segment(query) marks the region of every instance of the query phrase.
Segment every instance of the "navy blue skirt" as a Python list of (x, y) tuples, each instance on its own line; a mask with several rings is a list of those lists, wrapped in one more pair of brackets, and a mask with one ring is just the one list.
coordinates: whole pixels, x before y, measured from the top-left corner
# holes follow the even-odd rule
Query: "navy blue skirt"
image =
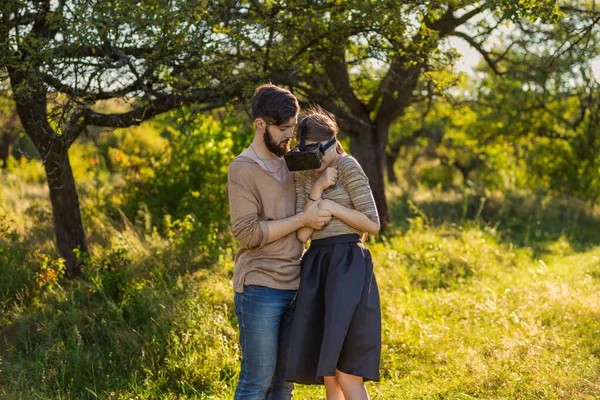
[(323, 384), (323, 376), (335, 376), (337, 368), (342, 372), (363, 377), (364, 381), (379, 380), (379, 369), (381, 349), (381, 320), (379, 295), (370, 252), (361, 242), (358, 235), (352, 234), (331, 237), (312, 241), (310, 249), (306, 252), (302, 260), (301, 276), (292, 331), (291, 343), (286, 375), (286, 380), (304, 384)]

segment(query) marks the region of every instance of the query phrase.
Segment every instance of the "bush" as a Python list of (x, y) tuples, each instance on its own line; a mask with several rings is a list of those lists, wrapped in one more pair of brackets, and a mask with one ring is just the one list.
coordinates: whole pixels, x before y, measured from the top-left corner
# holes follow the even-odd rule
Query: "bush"
[(113, 169), (123, 172), (125, 184), (116, 188), (112, 204), (123, 209), (125, 216), (144, 232), (150, 233), (155, 225), (161, 234), (167, 237), (177, 236), (183, 253), (203, 254), (214, 260), (231, 242), (227, 194), (226, 189), (228, 165), (248, 144), (252, 136), (251, 128), (239, 120), (231, 118), (219, 120), (214, 116), (201, 115), (191, 122), (173, 121), (175, 114), (166, 119), (151, 126), (155, 140), (138, 140), (129, 136), (139, 137), (140, 133), (135, 130), (120, 131), (119, 148), (109, 147), (104, 150)]

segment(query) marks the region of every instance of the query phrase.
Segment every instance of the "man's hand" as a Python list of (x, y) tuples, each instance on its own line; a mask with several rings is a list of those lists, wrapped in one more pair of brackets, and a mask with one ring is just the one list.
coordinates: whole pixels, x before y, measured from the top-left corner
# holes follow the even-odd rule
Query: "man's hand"
[(332, 217), (332, 213), (329, 211), (324, 209), (320, 209), (319, 204), (323, 201), (319, 200), (309, 206), (303, 213), (303, 217), (304, 225), (317, 230), (321, 229), (325, 224), (329, 223)]
[(338, 177), (338, 167), (328, 167), (321, 175), (315, 184), (322, 192), (329, 187), (335, 185)]

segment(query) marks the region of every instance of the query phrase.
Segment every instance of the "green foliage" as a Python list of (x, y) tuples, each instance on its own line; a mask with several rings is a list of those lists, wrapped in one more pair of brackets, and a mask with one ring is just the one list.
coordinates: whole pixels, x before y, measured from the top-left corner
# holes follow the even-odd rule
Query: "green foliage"
[[(598, 156), (600, 123), (597, 105), (598, 81), (593, 76), (589, 61), (584, 61), (572, 54), (565, 55), (564, 59), (554, 60), (554, 67), (550, 70), (541, 69), (532, 74), (530, 66), (544, 59), (541, 55), (525, 55), (514, 49), (515, 54), (507, 53), (519, 61), (506, 62), (504, 75), (500, 77), (489, 68), (481, 65), (477, 80), (460, 82), (460, 91), (442, 98), (431, 98), (430, 102), (411, 106), (392, 131), (391, 148), (401, 155), (398, 168), (404, 171), (410, 186), (415, 187), (419, 183), (431, 187), (449, 188), (456, 183), (452, 171), (463, 176), (462, 184), (488, 190), (542, 190), (558, 195), (566, 193), (594, 204), (600, 197), (600, 160)], [(581, 61), (583, 65), (578, 69), (572, 69), (573, 58)]]
[(533, 174), (531, 181), (554, 192), (569, 193), (595, 204), (600, 198), (600, 156), (593, 154), (586, 150), (585, 155), (580, 153), (568, 142), (540, 139), (531, 149), (527, 157), (527, 161)]
[(510, 0), (502, 0), (498, 1), (495, 1), (503, 10), (508, 19), (515, 19), (520, 17), (535, 21), (543, 20), (557, 22), (560, 17), (564, 17), (564, 15), (560, 10), (559, 2), (555, 0), (522, 0), (518, 2)]
[[(7, 169), (11, 174), (9, 179), (19, 180), (19, 181), (36, 184), (43, 184), (46, 180), (45, 172), (40, 160), (32, 158), (28, 158), (24, 156), (16, 158), (12, 156), (8, 158)], [(19, 146), (18, 142), (15, 146)]]
[(123, 174), (125, 184), (116, 186), (111, 201), (115, 206), (122, 208), (127, 218), (145, 233), (150, 234), (155, 227), (166, 237), (182, 247), (182, 251), (208, 256), (214, 262), (230, 243), (228, 203), (226, 188), (228, 166), (232, 159), (247, 146), (253, 135), (249, 127), (239, 120), (226, 117), (218, 121), (219, 116), (202, 115), (191, 121), (180, 119), (174, 127), (169, 122), (178, 115), (174, 114), (162, 122), (155, 122), (151, 129), (145, 130), (131, 129), (119, 132), (112, 138), (107, 136), (102, 145), (110, 166)]
[(58, 283), (59, 279), (64, 278), (65, 266), (65, 260), (62, 258), (55, 259), (49, 255), (37, 252), (33, 255), (39, 264), (39, 270), (36, 275), (35, 279), (36, 285), (36, 289), (49, 290)]
[(423, 186), (430, 188), (439, 188), (442, 190), (448, 190), (454, 187), (455, 183), (456, 171), (451, 167), (447, 165), (435, 165), (421, 167), (420, 173), (417, 179)]
[(7, 301), (13, 300), (21, 290), (28, 287), (33, 277), (33, 273), (19, 267), (24, 263), (27, 256), (27, 251), (19, 239), (17, 234), (12, 227), (14, 222), (10, 220), (3, 210), (0, 208), (0, 275), (3, 279), (0, 279), (0, 311), (4, 308)]
[[(495, 71), (483, 63), (478, 67), (478, 77), (466, 85), (466, 93), (455, 100), (469, 104), (462, 108), (476, 116), (476, 120), (463, 128), (480, 148), (501, 150), (492, 152), (488, 158), (494, 161), (504, 159), (514, 166), (510, 175), (517, 177), (518, 187), (526, 186), (538, 188), (557, 194), (567, 193), (593, 203), (600, 197), (598, 148), (600, 127), (598, 103), (598, 80), (594, 74), (591, 60), (600, 49), (590, 43), (596, 43), (599, 32), (595, 24), (589, 24), (585, 19), (586, 14), (573, 13), (563, 23), (563, 27), (554, 33), (542, 32), (536, 42), (541, 51), (533, 51), (526, 45), (507, 46), (504, 42), (492, 51), (503, 51), (506, 57), (496, 65)], [(570, 40), (573, 34), (577, 39), (567, 51), (551, 51), (553, 47)], [(535, 24), (524, 22), (526, 29), (535, 28)], [(498, 76), (498, 67), (503, 75)]]
[(392, 143), (389, 147), (396, 147), (399, 156), (395, 167), (404, 172), (405, 179), (410, 187), (424, 186), (428, 188), (438, 188), (445, 190), (473, 187), (491, 190), (512, 190), (535, 184), (527, 174), (526, 158), (519, 152), (515, 153), (515, 145), (505, 137), (495, 133), (497, 129), (504, 129), (504, 123), (496, 119), (486, 119), (477, 108), (464, 105), (458, 108), (451, 103), (452, 98), (439, 98), (424, 109), (422, 104), (411, 106), (406, 114), (394, 125), (391, 133)]
[(134, 283), (133, 288), (139, 288), (140, 283), (136, 282), (131, 270), (132, 257), (129, 253), (127, 247), (121, 242), (117, 241), (114, 245), (103, 251), (95, 258), (91, 258), (86, 254), (77, 252), (79, 262), (84, 262), (87, 267), (84, 272), (85, 280), (89, 281), (89, 289), (90, 293), (99, 295), (106, 301), (121, 303), (125, 295), (126, 290), (130, 288), (133, 280)]
[[(37, 381), (37, 387), (53, 398), (78, 398), (90, 396), (124, 398), (128, 396), (152, 397), (158, 393), (177, 393), (184, 396), (225, 390), (235, 373), (237, 365), (235, 332), (230, 324), (230, 304), (205, 302), (206, 297), (196, 295), (205, 291), (202, 286), (208, 282), (188, 277), (180, 278), (170, 275), (166, 277), (154, 277), (149, 284), (143, 285), (139, 278), (123, 281), (122, 290), (128, 294), (119, 301), (112, 297), (111, 287), (101, 286), (93, 279), (73, 283), (65, 282), (60, 286), (47, 290), (27, 309), (34, 314), (20, 323), (7, 323), (2, 331), (2, 335), (10, 335), (11, 347), (1, 354), (3, 359), (9, 361), (3, 365), (3, 376), (21, 375), (21, 379)], [(41, 393), (36, 387), (22, 388), (15, 392), (3, 382), (3, 398)], [(19, 316), (13, 308), (8, 321)], [(38, 360), (39, 366), (32, 365), (27, 360)], [(96, 259), (93, 263), (102, 263), (103, 259)], [(25, 351), (28, 358), (22, 357)]]
[[(0, 351), (0, 395), (5, 398), (40, 395), (60, 399), (89, 397), (126, 398), (133, 396), (149, 398), (161, 393), (189, 396), (230, 390), (229, 383), (238, 371), (237, 338), (232, 322), (229, 279), (232, 267), (230, 259), (209, 275), (203, 271), (181, 275), (173, 265), (172, 250), (177, 251), (179, 237), (148, 236), (140, 250), (135, 241), (135, 233), (127, 230), (105, 240), (110, 244), (102, 248), (94, 248), (94, 257), (78, 252), (78, 260), (86, 262), (85, 276), (81, 280), (69, 281), (63, 277), (64, 260), (57, 258), (53, 249), (34, 250), (37, 246), (33, 237), (24, 238), (2, 225), (0, 256), (0, 281), (2, 292), (0, 299), (0, 337), (11, 344)], [(10, 387), (10, 383), (36, 381), (36, 386)]]

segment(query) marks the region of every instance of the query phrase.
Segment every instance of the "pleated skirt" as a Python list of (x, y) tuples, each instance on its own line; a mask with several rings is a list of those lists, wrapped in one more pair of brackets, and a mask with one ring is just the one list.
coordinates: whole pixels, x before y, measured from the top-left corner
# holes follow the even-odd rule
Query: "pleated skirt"
[(291, 344), (287, 367), (286, 380), (303, 384), (323, 384), (323, 376), (335, 376), (337, 368), (342, 372), (363, 377), (364, 381), (379, 380), (379, 369), (381, 349), (381, 320), (379, 295), (370, 252), (361, 242), (358, 235), (349, 234), (314, 240), (302, 259), (301, 268), (301, 276), (292, 331)]

